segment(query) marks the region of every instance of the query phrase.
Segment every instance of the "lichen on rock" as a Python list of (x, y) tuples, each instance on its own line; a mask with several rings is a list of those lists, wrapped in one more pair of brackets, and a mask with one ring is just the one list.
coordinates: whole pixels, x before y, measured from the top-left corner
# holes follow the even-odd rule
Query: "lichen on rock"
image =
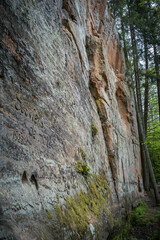
[(78, 235), (82, 237), (86, 236), (87, 231), (89, 234), (89, 224), (93, 224), (94, 226), (99, 225), (99, 222), (102, 222), (102, 215), (105, 214), (107, 219), (110, 224), (113, 224), (114, 218), (110, 210), (111, 201), (111, 197), (107, 178), (102, 173), (98, 175), (93, 175), (92, 178), (88, 182), (86, 191), (81, 190), (81, 191), (76, 193), (74, 197), (67, 197), (65, 205), (61, 206), (57, 205), (55, 209), (57, 216), (58, 220), (63, 228), (68, 229)]

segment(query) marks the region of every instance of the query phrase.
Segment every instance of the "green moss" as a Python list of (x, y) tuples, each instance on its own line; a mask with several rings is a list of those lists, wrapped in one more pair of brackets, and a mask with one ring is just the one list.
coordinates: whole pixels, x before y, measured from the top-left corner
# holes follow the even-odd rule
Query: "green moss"
[(83, 160), (86, 160), (86, 154), (82, 148), (80, 147), (79, 149)]
[(50, 220), (53, 219), (53, 215), (51, 211), (50, 210), (46, 210), (46, 214), (47, 216)]
[(102, 213), (104, 213), (108, 216), (111, 217), (107, 210), (108, 201), (110, 192), (108, 186), (108, 182), (105, 176), (106, 175), (101, 174), (99, 175), (94, 175), (92, 179), (92, 180), (89, 181), (88, 186), (87, 192), (82, 191), (82, 190), (78, 193), (76, 193), (75, 197), (67, 197), (65, 205), (65, 210), (63, 211), (61, 207), (57, 205), (56, 208), (57, 217), (59, 221), (67, 227), (69, 227), (76, 232), (81, 236), (87, 232), (89, 228), (89, 218), (95, 219), (99, 221), (101, 219)]
[(83, 175), (86, 176), (90, 176), (91, 174), (91, 169), (87, 166), (88, 165), (83, 163), (79, 161), (77, 163), (77, 171)]
[(63, 213), (60, 207), (58, 206), (60, 205), (56, 205), (55, 211), (58, 219), (61, 224), (63, 221)]
[(80, 146), (79, 150), (81, 154), (81, 156), (84, 162), (83, 163), (80, 161), (77, 162), (77, 171), (83, 175), (84, 176), (91, 176), (91, 170), (88, 166), (86, 162), (86, 154)]
[(96, 135), (98, 131), (98, 130), (94, 125), (92, 122), (91, 126), (91, 130), (93, 138), (95, 135), (96, 137)]
[(59, 202), (59, 196), (60, 195), (56, 194), (56, 198)]
[(38, 1), (34, 0), (32, 1), (35, 6), (37, 3), (37, 2)]

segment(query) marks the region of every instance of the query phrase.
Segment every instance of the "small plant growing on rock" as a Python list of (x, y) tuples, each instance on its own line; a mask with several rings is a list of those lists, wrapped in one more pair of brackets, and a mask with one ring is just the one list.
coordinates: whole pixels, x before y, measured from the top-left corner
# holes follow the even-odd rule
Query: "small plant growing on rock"
[(83, 160), (86, 160), (86, 154), (82, 148), (80, 147), (79, 149)]
[(90, 176), (91, 174), (91, 169), (87, 166), (88, 165), (83, 163), (79, 161), (77, 163), (77, 171), (83, 175), (86, 176)]
[(94, 125), (92, 122), (91, 127), (92, 135), (93, 137), (96, 136), (96, 135), (98, 131), (98, 130)]

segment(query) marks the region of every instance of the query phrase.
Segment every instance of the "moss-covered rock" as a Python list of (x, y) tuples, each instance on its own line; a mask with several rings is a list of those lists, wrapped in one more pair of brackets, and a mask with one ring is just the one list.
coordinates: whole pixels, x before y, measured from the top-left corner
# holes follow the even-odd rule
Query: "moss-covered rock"
[(87, 163), (83, 163), (79, 161), (77, 163), (77, 171), (83, 175), (86, 176), (91, 176), (91, 170), (88, 166)]
[(94, 125), (92, 122), (91, 126), (91, 130), (93, 138), (95, 135), (96, 137), (96, 135), (98, 131), (97, 127), (95, 126)]
[(82, 148), (81, 146), (79, 149), (79, 150), (81, 154), (82, 159), (85, 160), (86, 160), (86, 154)]
[(107, 179), (104, 174), (98, 174), (100, 175), (96, 175), (92, 176), (92, 178), (88, 183), (87, 191), (86, 192), (82, 190), (81, 191), (76, 193), (74, 197), (67, 197), (66, 202), (64, 207), (57, 205), (56, 208), (56, 212), (58, 221), (60, 222), (63, 227), (71, 229), (72, 232), (76, 232), (78, 235), (83, 236), (88, 232), (89, 232), (89, 225), (92, 221), (92, 224), (96, 227), (97, 224), (101, 221), (102, 221), (102, 214), (106, 214), (105, 215), (108, 219), (108, 221), (112, 221), (113, 216), (112, 215), (108, 208), (108, 202), (110, 202), (110, 192)]

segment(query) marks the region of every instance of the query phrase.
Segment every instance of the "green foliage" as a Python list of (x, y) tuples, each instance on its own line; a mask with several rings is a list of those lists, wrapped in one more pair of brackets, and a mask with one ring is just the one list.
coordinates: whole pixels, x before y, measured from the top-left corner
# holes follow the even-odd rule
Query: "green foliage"
[(156, 229), (153, 233), (153, 235), (152, 240), (158, 240), (159, 238), (159, 231), (157, 230)]
[(159, 13), (158, 14), (158, 18), (160, 15), (160, 1), (158, 0), (153, 0), (155, 1), (151, 0), (147, 1), (149, 0), (140, 0), (139, 6), (142, 7), (148, 4), (149, 1), (151, 5), (152, 3), (153, 8), (152, 6), (152, 11), (155, 12)]
[(81, 154), (81, 156), (83, 160), (83, 162), (79, 161), (77, 163), (77, 168), (76, 168), (78, 172), (82, 174), (83, 176), (87, 177), (91, 176), (91, 170), (89, 166), (88, 166), (86, 161), (87, 161), (86, 153), (84, 151), (80, 146), (79, 150)]
[(160, 212), (159, 210), (156, 216), (156, 219), (157, 217), (159, 224), (160, 222)]
[[(130, 232), (131, 226), (131, 224), (129, 220), (128, 222), (127, 222), (120, 227), (120, 232), (113, 237), (112, 240), (125, 240), (126, 239), (127, 240)], [(131, 239), (133, 240), (133, 238), (128, 238)]]
[(93, 137), (96, 136), (96, 135), (98, 131), (98, 130), (94, 125), (92, 122), (91, 127), (92, 135)]
[(91, 169), (87, 166), (88, 165), (83, 163), (79, 161), (77, 163), (77, 171), (83, 175), (86, 176), (91, 176)]
[(157, 182), (160, 182), (160, 125), (158, 113), (158, 108), (156, 87), (156, 83), (152, 82), (154, 83), (150, 84), (150, 93), (152, 94), (152, 98), (150, 98), (149, 109), (148, 123), (147, 138), (146, 140), (150, 155), (152, 162), (153, 168)]
[(133, 221), (134, 221), (139, 224), (146, 224), (148, 221), (146, 217), (146, 214), (148, 207), (146, 203), (142, 202), (135, 210), (133, 213), (132, 217)]
[[(127, 219), (122, 220), (118, 222), (112, 235), (109, 239), (116, 240), (135, 240), (137, 239), (133, 237), (131, 233), (131, 231), (134, 225), (135, 226), (146, 225), (150, 224), (150, 219), (151, 218), (147, 219), (147, 213), (148, 207), (146, 203), (142, 202), (141, 202), (139, 206), (134, 210), (128, 213), (127, 218)], [(154, 220), (155, 222), (155, 219)]]

